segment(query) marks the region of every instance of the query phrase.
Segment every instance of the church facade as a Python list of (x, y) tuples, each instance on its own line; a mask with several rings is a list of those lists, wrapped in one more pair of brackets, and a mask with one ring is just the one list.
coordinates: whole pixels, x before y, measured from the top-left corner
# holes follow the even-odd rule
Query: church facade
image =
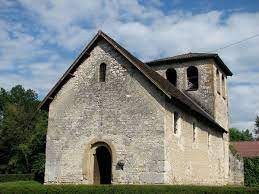
[(228, 184), (229, 178), (229, 149), (227, 76), (232, 76), (231, 72), (217, 54), (205, 53), (190, 53), (143, 63), (106, 34), (100, 30), (41, 103), (40, 108), (49, 111), (49, 116), (47, 136), (45, 174), (45, 184), (73, 183), (78, 184), (189, 184), (222, 185)]

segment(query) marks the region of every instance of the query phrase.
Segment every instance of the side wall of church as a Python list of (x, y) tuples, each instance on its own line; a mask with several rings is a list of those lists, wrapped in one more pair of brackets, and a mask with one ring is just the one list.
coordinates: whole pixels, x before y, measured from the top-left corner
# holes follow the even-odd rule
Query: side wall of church
[[(227, 79), (226, 75), (223, 72), (218, 65), (214, 62), (213, 63), (213, 72), (214, 92), (214, 97), (215, 95), (214, 102), (215, 106), (214, 111), (214, 119), (222, 126), (228, 131), (229, 131), (229, 122), (228, 101), (228, 96)], [(231, 161), (233, 161), (233, 157), (231, 155), (229, 148), (229, 133), (225, 133), (223, 137), (224, 141), (225, 151), (226, 149), (225, 156), (225, 157), (230, 159), (225, 161), (226, 180), (229, 176), (230, 182), (232, 179), (232, 174), (231, 169), (235, 168), (236, 167), (231, 165), (237, 164)], [(224, 81), (222, 81), (222, 76), (224, 77)], [(217, 77), (217, 70), (218, 72), (218, 80)]]
[[(120, 54), (116, 51), (107, 43), (100, 40), (90, 53), (90, 57), (85, 60), (78, 68), (71, 79), (63, 86), (50, 105), (49, 110), (49, 118), (46, 149), (45, 184), (74, 183), (79, 184), (84, 183), (89, 184), (93, 183), (93, 165), (90, 158), (94, 152), (88, 153), (89, 149), (96, 142), (104, 142), (111, 146), (112, 154), (112, 183), (119, 184), (159, 184), (164, 183), (164, 135), (164, 95), (150, 82)], [(105, 63), (107, 72), (105, 82), (99, 82), (99, 67), (101, 63)], [(117, 167), (118, 160), (124, 163), (123, 170)]]
[[(227, 183), (226, 174), (229, 172), (225, 171), (228, 167), (226, 163), (229, 159), (224, 146), (223, 135), (221, 132), (217, 132), (202, 121), (195, 119), (192, 115), (188, 114), (168, 101), (166, 104), (167, 110), (165, 118), (165, 159), (166, 157), (165, 167), (166, 171), (165, 182), (169, 184), (192, 184), (215, 185), (223, 185)], [(174, 132), (174, 121), (173, 113), (176, 112), (180, 115), (180, 126), (176, 134)], [(195, 123), (195, 133), (193, 130), (193, 123)]]

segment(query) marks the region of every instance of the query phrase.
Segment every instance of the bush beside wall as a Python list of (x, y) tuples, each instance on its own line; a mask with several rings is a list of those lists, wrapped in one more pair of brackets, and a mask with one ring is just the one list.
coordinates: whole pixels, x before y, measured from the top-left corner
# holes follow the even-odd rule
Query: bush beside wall
[(34, 174), (0, 174), (0, 182), (7, 182), (22, 181), (30, 181), (34, 180)]
[(256, 158), (244, 158), (244, 177), (245, 185), (248, 186), (259, 186), (259, 157), (254, 157)]
[(39, 183), (35, 182), (30, 182), (5, 183), (0, 184), (0, 193), (33, 193), (67, 193), (71, 194), (76, 193), (106, 193), (104, 194), (110, 193), (114, 194), (114, 193), (118, 194), (123, 193), (123, 194), (128, 193), (136, 194), (141, 193), (143, 194), (148, 193), (191, 193), (251, 193), (259, 193), (259, 187), (255, 188), (256, 187), (231, 187), (227, 186), (223, 187), (195, 186), (187, 186), (151, 185), (43, 185)]

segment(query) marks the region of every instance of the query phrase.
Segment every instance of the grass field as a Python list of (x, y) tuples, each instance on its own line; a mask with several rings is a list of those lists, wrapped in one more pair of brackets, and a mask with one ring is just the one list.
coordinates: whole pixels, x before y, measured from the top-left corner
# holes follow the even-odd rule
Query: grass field
[(63, 193), (107, 193), (135, 193), (194, 193), (259, 193), (259, 187), (234, 187), (228, 186), (220, 187), (198, 186), (180, 186), (158, 185), (43, 185), (37, 182), (31, 181), (19, 181), (17, 182), (12, 182), (0, 183), (0, 193)]

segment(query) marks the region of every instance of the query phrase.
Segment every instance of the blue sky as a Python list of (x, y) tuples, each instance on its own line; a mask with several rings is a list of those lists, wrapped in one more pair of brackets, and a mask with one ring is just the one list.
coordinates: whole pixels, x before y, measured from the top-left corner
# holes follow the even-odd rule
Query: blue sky
[[(143, 61), (190, 52), (206, 52), (232, 43), (259, 33), (259, 0), (220, 0), (216, 1), (208, 0), (152, 0), (148, 1), (142, 0), (72, 0), (61, 0), (57, 1), (45, 0), (38, 1), (32, 0), (0, 0), (0, 86), (8, 89), (17, 84), (21, 84), (28, 88), (33, 88), (39, 95), (39, 99), (43, 98), (80, 52), (100, 28), (108, 34)], [(255, 118), (259, 113), (259, 36), (239, 44), (217, 52), (233, 72), (234, 76), (228, 79), (231, 127), (246, 128), (252, 129)]]

